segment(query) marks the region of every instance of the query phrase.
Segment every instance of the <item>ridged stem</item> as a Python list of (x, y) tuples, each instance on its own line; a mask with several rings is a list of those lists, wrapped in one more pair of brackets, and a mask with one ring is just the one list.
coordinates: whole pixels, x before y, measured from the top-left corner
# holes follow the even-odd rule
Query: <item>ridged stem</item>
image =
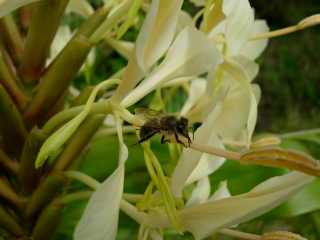
[(25, 213), (27, 218), (31, 218), (36, 214), (61, 191), (64, 185), (67, 181), (66, 177), (64, 175), (57, 173), (53, 173), (46, 178), (33, 194), (27, 206), (26, 211)]
[(27, 96), (22, 89), (22, 88), (19, 84), (17, 77), (12, 68), (12, 62), (10, 65), (9, 61), (8, 63), (9, 57), (3, 48), (0, 45), (0, 82), (7, 90), (17, 104), (19, 108), (19, 109), (23, 109), (26, 105), (28, 101), (28, 97)]
[(82, 35), (79, 35), (67, 44), (67, 45), (49, 67), (43, 76), (37, 92), (35, 96), (26, 111), (24, 115), (28, 122), (32, 125), (38, 122), (41, 122), (41, 116), (45, 115), (48, 111), (56, 102), (62, 95), (68, 87), (70, 83), (76, 75), (81, 67), (87, 56), (91, 48), (91, 45), (86, 37)]
[(45, 139), (45, 136), (39, 129), (36, 128), (32, 129), (28, 136), (24, 145), (20, 160), (20, 165), (19, 178), (21, 186), (22, 192), (27, 195), (31, 193), (35, 188), (37, 181), (38, 177), (37, 176), (38, 174), (35, 168), (34, 163), (41, 145)]
[(42, 72), (45, 65), (46, 60), (49, 55), (50, 51), (50, 47), (59, 26), (66, 7), (69, 1), (70, 0), (44, 0), (38, 2), (33, 5), (32, 10), (32, 17), (25, 45), (25, 50), (23, 55), (22, 60), (20, 71), (24, 81), (28, 83), (36, 82), (39, 78)]
[(15, 63), (19, 63), (21, 60), (22, 55), (23, 51), (23, 42), (18, 28), (12, 16), (8, 15), (0, 19), (0, 27), (1, 35), (9, 51), (11, 56), (13, 59)]
[(19, 170), (19, 164), (15, 161), (9, 158), (1, 148), (0, 151), (0, 164), (1, 168), (2, 168), (6, 169), (4, 170), (14, 175), (17, 175)]
[(2, 134), (4, 142), (9, 150), (12, 151), (20, 150), (20, 146), (22, 146), (25, 139), (27, 135), (27, 131), (24, 124), (23, 120), (17, 108), (9, 95), (5, 89), (0, 84), (0, 131)]

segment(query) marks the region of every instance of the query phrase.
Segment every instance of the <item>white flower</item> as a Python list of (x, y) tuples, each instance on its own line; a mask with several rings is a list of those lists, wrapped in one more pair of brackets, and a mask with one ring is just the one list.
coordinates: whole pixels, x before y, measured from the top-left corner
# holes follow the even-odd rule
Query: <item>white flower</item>
[(125, 163), (128, 157), (128, 150), (123, 140), (121, 121), (117, 116), (117, 127), (119, 143), (119, 161), (117, 169), (103, 183), (99, 185), (90, 199), (80, 220), (76, 227), (74, 234), (74, 240), (86, 240), (90, 239), (95, 240), (112, 240), (116, 239), (118, 224), (118, 219), (121, 199), (122, 197), (124, 183)]
[[(263, 214), (276, 207), (288, 199), (308, 184), (315, 178), (298, 172), (291, 172), (291, 173), (281, 176), (271, 178), (260, 184), (247, 193), (229, 197), (229, 193), (226, 188), (225, 184), (221, 184), (219, 189), (214, 193), (212, 197), (205, 201), (208, 195), (205, 190), (201, 193), (207, 195), (200, 202), (196, 202), (179, 210), (178, 215), (185, 231), (191, 232), (197, 240), (203, 239), (209, 236), (223, 228), (230, 227), (243, 222), (250, 220)], [(133, 216), (138, 222), (152, 228), (170, 228), (171, 226), (168, 218), (164, 212), (151, 212), (148, 214), (142, 212), (138, 212), (132, 205), (129, 212), (127, 207), (123, 209), (126, 213)]]

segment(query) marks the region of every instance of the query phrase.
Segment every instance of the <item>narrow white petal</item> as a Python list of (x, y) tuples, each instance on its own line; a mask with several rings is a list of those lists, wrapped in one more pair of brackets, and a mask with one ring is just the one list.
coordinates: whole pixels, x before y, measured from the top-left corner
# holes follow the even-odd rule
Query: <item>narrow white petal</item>
[(153, 71), (147, 79), (146, 79), (137, 87), (123, 100), (122, 104), (127, 107), (135, 103), (159, 86), (171, 79), (186, 76), (192, 76), (201, 74), (215, 68), (215, 67), (221, 60), (220, 54), (213, 44), (210, 43), (205, 34), (193, 28), (188, 27), (179, 34), (170, 48), (165, 59), (158, 68)]
[(231, 195), (228, 188), (227, 183), (227, 181), (224, 181), (220, 183), (217, 190), (214, 193), (208, 200), (208, 202), (214, 201), (230, 197)]
[[(189, 149), (184, 149), (181, 157), (176, 167), (172, 176), (171, 187), (172, 191), (175, 196), (181, 196), (184, 186), (200, 179), (210, 174), (220, 167), (224, 163), (225, 159), (217, 156), (204, 154), (200, 152), (187, 148)], [(195, 133), (195, 139), (198, 143), (203, 144), (208, 144), (217, 147), (224, 148), (221, 142), (218, 138), (215, 132), (212, 130), (215, 123), (216, 115), (212, 112), (199, 129)]]
[[(240, 52), (243, 55), (253, 60), (260, 56), (260, 55), (264, 50), (267, 46), (268, 42), (268, 39), (262, 39), (264, 40), (247, 41), (247, 42), (243, 47)], [(255, 21), (251, 31), (250, 37), (252, 37), (258, 34), (268, 32), (270, 30), (265, 20), (258, 20), (256, 21)]]
[[(239, 0), (237, 1), (232, 1), (236, 3), (230, 12), (225, 12), (226, 17), (226, 38), (228, 50), (228, 56), (239, 55), (240, 51), (245, 44), (248, 40), (250, 36), (252, 29), (254, 21), (254, 12), (250, 5), (248, 0)], [(223, 10), (226, 11), (225, 5)]]
[(185, 116), (197, 102), (205, 92), (206, 88), (206, 80), (204, 79), (199, 78), (192, 81), (191, 82), (190, 86), (189, 95), (183, 107), (180, 112), (180, 115)]
[(137, 61), (141, 69), (145, 71), (151, 66), (165, 53), (172, 41), (176, 29), (177, 23), (178, 18), (182, 4), (183, 0), (153, 0), (143, 25), (138, 36), (136, 43), (136, 55)]
[(113, 240), (116, 238), (118, 222), (118, 216), (121, 198), (123, 190), (124, 169), (124, 165), (120, 165), (110, 177), (109, 177), (99, 186), (90, 199), (80, 220), (76, 227), (74, 234), (74, 239), (77, 240)]
[(194, 25), (192, 17), (185, 11), (181, 10), (179, 14), (179, 18), (178, 19), (176, 32), (178, 33), (184, 29), (184, 28), (189, 27), (193, 27)]
[(211, 235), (219, 229), (237, 224), (254, 218), (266, 212), (282, 203), (292, 196), (313, 180), (315, 178), (301, 173), (294, 172), (283, 176), (271, 178), (250, 191), (250, 192), (240, 195), (198, 205), (183, 209), (180, 216), (183, 221), (184, 227), (194, 235), (196, 239), (202, 239)]
[(40, 0), (0, 0), (0, 17), (2, 17), (6, 15), (11, 13), (13, 11), (25, 5), (27, 5), (31, 3), (39, 1)]
[(210, 185), (209, 178), (207, 177), (203, 177), (205, 178), (200, 179), (197, 184), (195, 188), (194, 188), (191, 196), (188, 200), (186, 204), (186, 206), (189, 206), (198, 204), (206, 202), (208, 200), (210, 193)]
[(115, 240), (117, 234), (119, 213), (120, 205), (122, 197), (124, 182), (125, 166), (125, 162), (128, 157), (128, 150), (123, 140), (121, 122), (119, 118), (117, 118), (117, 128), (119, 143), (119, 163), (118, 167), (111, 176), (106, 179), (96, 190), (90, 199), (80, 220), (76, 227), (74, 234), (74, 240), (85, 240), (89, 239), (94, 240)]

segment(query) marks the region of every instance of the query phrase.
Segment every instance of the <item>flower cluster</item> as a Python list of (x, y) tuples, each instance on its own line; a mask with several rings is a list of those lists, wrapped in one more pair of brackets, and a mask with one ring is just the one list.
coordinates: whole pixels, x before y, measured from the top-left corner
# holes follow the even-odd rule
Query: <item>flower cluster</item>
[[(34, 165), (39, 168), (46, 164), (53, 164), (55, 157), (92, 111), (102, 112), (113, 119), (104, 122), (110, 126), (118, 136), (119, 148), (119, 156), (117, 168), (102, 184), (80, 172), (72, 171), (63, 172), (69, 178), (76, 179), (95, 189), (75, 230), (73, 239), (80, 240), (94, 239), (99, 240), (116, 240), (120, 209), (140, 225), (138, 239), (163, 239), (165, 230), (171, 229), (181, 234), (189, 232), (197, 239), (203, 239), (217, 232), (242, 238), (244, 233), (229, 229), (263, 214), (284, 202), (314, 180), (314, 175), (319, 175), (319, 163), (309, 156), (273, 147), (279, 143), (279, 138), (267, 136), (257, 141), (253, 139), (257, 118), (261, 89), (254, 81), (259, 71), (259, 66), (256, 60), (266, 48), (269, 38), (310, 27), (320, 22), (319, 15), (315, 15), (286, 30), (271, 32), (265, 20), (255, 19), (254, 11), (248, 0), (225, 0), (191, 1), (201, 9), (194, 17), (182, 10), (183, 0), (154, 0), (150, 1), (134, 0), (112, 1), (104, 1), (104, 6), (99, 10), (108, 12), (100, 25), (88, 37), (90, 44), (95, 45), (103, 41), (128, 60), (127, 66), (113, 77), (102, 82), (94, 88), (85, 105), (77, 109), (77, 115), (48, 137), (41, 147)], [(148, 142), (141, 144), (144, 155), (145, 164), (151, 180), (143, 195), (123, 193), (126, 161), (130, 153), (124, 141), (124, 130), (129, 129), (134, 132), (136, 127), (145, 124), (144, 119), (129, 112), (128, 108), (134, 106), (151, 93), (155, 93), (149, 106), (165, 112), (166, 104), (161, 91), (179, 86), (187, 92), (187, 97), (181, 108), (175, 114), (179, 117), (185, 117), (192, 123), (201, 122), (200, 127), (194, 132), (194, 139), (187, 149), (174, 142), (168, 144), (172, 154), (176, 151), (177, 161), (172, 174), (167, 174)], [(288, 168), (295, 171), (266, 180), (246, 193), (232, 196), (225, 181), (220, 183), (218, 189), (212, 193), (209, 177), (228, 160), (244, 163)], [(68, 41), (78, 35), (73, 35), (68, 27), (64, 26), (59, 30), (51, 48), (52, 54), (48, 64), (53, 63)], [(71, 0), (66, 9), (87, 18), (96, 12), (88, 2)], [(135, 25), (140, 11), (146, 14), (135, 43), (120, 39), (130, 27)], [(0, 17), (25, 4), (37, 1), (2, 0), (0, 4)], [(112, 96), (95, 103), (97, 94), (117, 85)], [(82, 70), (89, 68), (95, 56), (93, 51)], [(51, 133), (56, 126), (52, 127), (50, 120), (43, 128)], [(260, 238), (273, 239), (271, 233)], [(252, 235), (250, 239), (261, 239)]]

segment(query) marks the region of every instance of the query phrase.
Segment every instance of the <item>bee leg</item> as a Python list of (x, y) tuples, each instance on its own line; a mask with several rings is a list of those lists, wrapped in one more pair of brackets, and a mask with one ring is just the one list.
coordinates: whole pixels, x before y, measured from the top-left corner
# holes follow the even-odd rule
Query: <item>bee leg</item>
[(185, 143), (180, 140), (178, 134), (176, 133), (174, 133), (176, 142), (183, 145), (185, 147), (187, 147)]
[(153, 132), (148, 135), (142, 138), (138, 141), (139, 144), (145, 141), (146, 141), (155, 135), (157, 132)]
[(161, 140), (161, 144), (165, 144), (166, 142), (165, 136), (163, 135), (162, 134)]
[(188, 146), (189, 148), (192, 142), (189, 135), (188, 136), (187, 138), (188, 142)]
[(165, 144), (170, 142), (170, 140), (166, 139), (165, 135), (162, 135), (161, 140), (161, 144)]

